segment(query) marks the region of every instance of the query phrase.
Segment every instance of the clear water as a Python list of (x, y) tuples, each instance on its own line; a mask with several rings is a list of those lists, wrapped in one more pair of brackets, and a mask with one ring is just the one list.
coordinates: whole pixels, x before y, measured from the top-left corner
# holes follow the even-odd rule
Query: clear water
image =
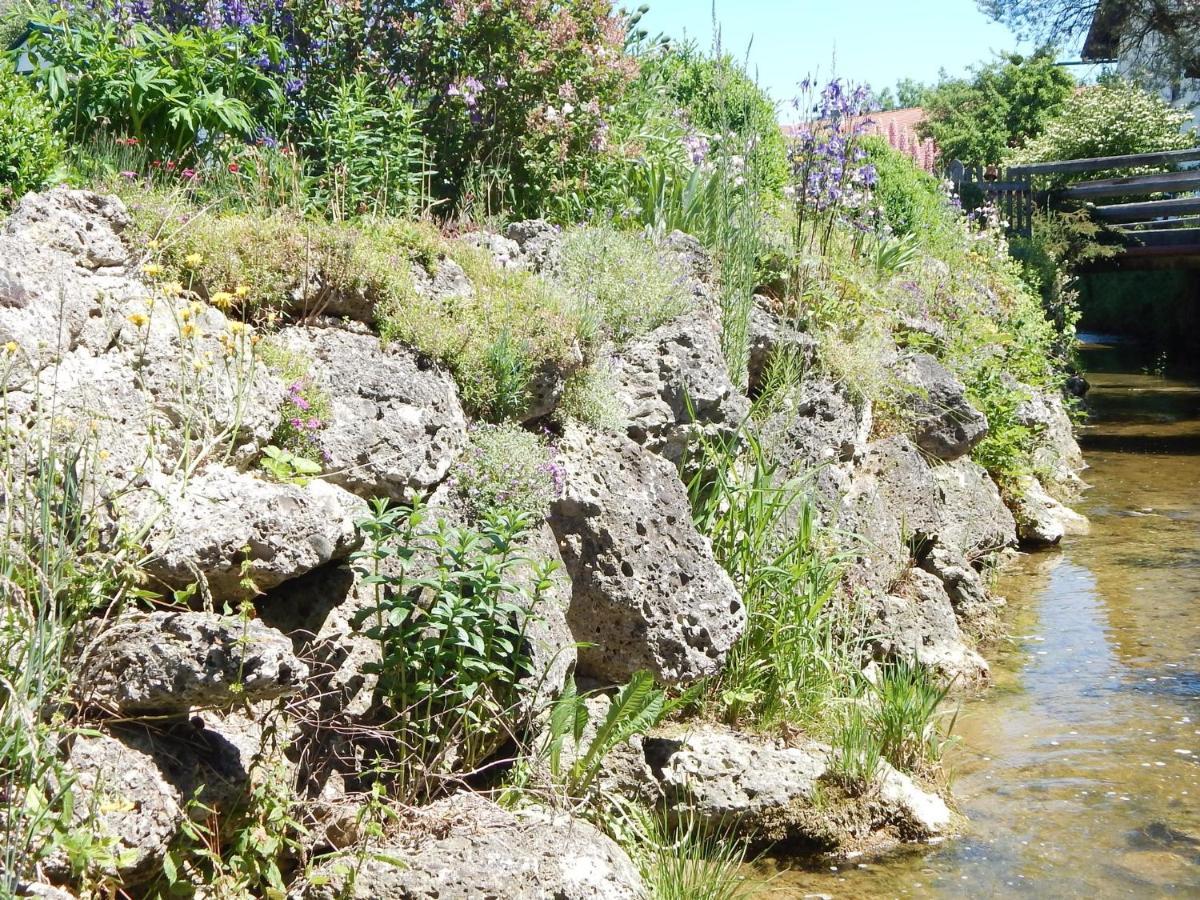
[(997, 587), (1008, 599), (1009, 644), (991, 652), (995, 688), (963, 705), (956, 728), (961, 744), (949, 757), (957, 800), (971, 822), (963, 838), (879, 860), (841, 864), (836, 871), (774, 873), (762, 895), (789, 899), (816, 893), (840, 898), (929, 897), (1200, 897), (1200, 382), (1140, 375), (1120, 348), (1093, 342), (1087, 349), (1093, 418), (1082, 436), (1091, 487), (1077, 507), (1093, 521), (1091, 535), (1068, 539), (1061, 549), (1027, 557)]

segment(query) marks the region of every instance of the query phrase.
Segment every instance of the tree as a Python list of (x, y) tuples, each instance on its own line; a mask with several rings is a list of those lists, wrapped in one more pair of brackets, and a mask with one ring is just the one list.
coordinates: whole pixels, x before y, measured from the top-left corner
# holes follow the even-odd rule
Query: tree
[(1120, 50), (1154, 74), (1173, 78), (1195, 72), (1200, 68), (1200, 4), (1190, 0), (977, 0), (979, 8), (990, 17), (1009, 26), (1022, 37), (1059, 45), (1074, 43), (1087, 34), (1095, 21), (1120, 37)]
[(1060, 110), (1076, 86), (1069, 72), (1055, 65), (1050, 50), (1042, 50), (1029, 57), (1010, 54), (976, 70), (971, 79), (942, 79), (938, 85), (923, 92), (920, 103), (927, 110), (927, 117), (920, 127), (921, 136), (934, 138), (945, 160), (959, 159), (969, 163), (986, 164), (999, 162), (1015, 148), (1019, 148), (1042, 133), (1048, 120)]

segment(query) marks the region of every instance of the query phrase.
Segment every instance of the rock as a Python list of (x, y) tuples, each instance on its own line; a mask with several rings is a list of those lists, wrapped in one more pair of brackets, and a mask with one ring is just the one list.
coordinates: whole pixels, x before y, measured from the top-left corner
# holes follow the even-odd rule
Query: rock
[(476, 231), (461, 235), (459, 239), (461, 243), (483, 250), (491, 255), (495, 265), (500, 268), (525, 268), (526, 264), (521, 247), (515, 240), (490, 232)]
[(734, 438), (749, 414), (749, 403), (729, 379), (720, 343), (719, 323), (701, 314), (688, 314), (667, 323), (620, 351), (612, 367), (618, 399), (624, 408), (631, 438), (678, 465), (698, 439), (728, 441)]
[(959, 623), (974, 624), (983, 622), (1006, 604), (1004, 599), (990, 594), (980, 573), (955, 549), (939, 546), (933, 547), (921, 561), (921, 567), (941, 581), (950, 599)]
[(129, 614), (105, 629), (85, 652), (81, 684), (87, 691), (85, 700), (125, 716), (184, 713), (195, 707), (226, 707), (238, 701), (258, 701), (293, 694), (309, 675), (308, 667), (295, 657), (291, 644), (284, 635), (254, 619), (242, 619), (195, 612), (156, 612)]
[(325, 566), (281, 586), (255, 603), (264, 621), (287, 634), (296, 650), (309, 663), (311, 671), (304, 690), (310, 717), (317, 722), (356, 720), (364, 718), (373, 706), (378, 674), (369, 670), (382, 663), (382, 651), (379, 642), (363, 633), (367, 619), (375, 609), (375, 587), (365, 583), (352, 565)]
[(1017, 541), (1016, 526), (1013, 516), (1005, 504), (996, 485), (983, 467), (964, 457), (952, 463), (934, 466), (931, 472), (939, 490), (940, 511), (939, 544), (964, 552), (970, 558), (979, 558), (1015, 545)]
[(925, 452), (938, 459), (952, 461), (968, 454), (988, 433), (987, 418), (967, 401), (963, 384), (930, 354), (919, 353), (904, 355), (890, 370), (908, 388), (907, 405), (912, 416), (911, 431), (914, 442)]
[(653, 762), (662, 764), (657, 771), (669, 812), (685, 820), (691, 814), (708, 829), (727, 829), (750, 840), (785, 839), (785, 835), (778, 832), (780, 811), (794, 806), (809, 806), (820, 791), (820, 781), (828, 770), (830, 748), (816, 743), (791, 748), (776, 741), (760, 740), (720, 728), (704, 726), (679, 741), (652, 739), (647, 750)]
[(561, 240), (561, 229), (541, 219), (511, 223), (506, 229), (505, 236), (516, 243), (524, 256), (527, 267), (536, 272), (545, 271), (553, 265)]
[(441, 300), (449, 300), (461, 297), (470, 297), (474, 295), (474, 288), (468, 276), (459, 264), (448, 258), (439, 260), (433, 274), (415, 263), (411, 267), (415, 289), (419, 294)]
[(843, 796), (837, 772), (831, 765), (834, 751), (827, 745), (806, 741), (792, 747), (782, 741), (744, 735), (718, 726), (701, 726), (680, 739), (648, 738), (646, 752), (661, 785), (669, 815), (717, 835), (732, 831), (755, 845), (780, 842), (843, 853), (866, 842), (875, 845), (889, 836), (915, 841), (946, 832), (952, 819), (942, 799), (919, 788), (912, 780), (881, 760), (873, 783), (854, 795)]
[(926, 460), (907, 437), (898, 436), (868, 445), (857, 468), (853, 471), (836, 520), (836, 525), (840, 530), (857, 536), (856, 561), (852, 574), (858, 580), (877, 591), (888, 589), (907, 569), (913, 553), (939, 533), (941, 524), (936, 485)]
[(803, 378), (793, 397), (783, 399), (780, 409), (761, 426), (761, 436), (771, 459), (779, 462), (786, 477), (815, 475), (818, 491), (836, 502), (845, 486), (824, 477), (840, 463), (851, 463), (860, 456), (867, 443), (872, 427), (872, 414), (869, 405), (857, 402), (841, 384), (817, 375)]
[(1035, 469), (1044, 474), (1051, 488), (1056, 488), (1068, 494), (1083, 486), (1078, 473), (1086, 468), (1084, 457), (1075, 437), (1073, 424), (1060, 397), (1042, 393), (1023, 386), (1029, 397), (1016, 410), (1016, 422), (1035, 431), (1037, 439), (1033, 460)]
[(421, 361), (415, 353), (398, 345), (382, 346), (377, 337), (331, 328), (288, 328), (279, 335), (279, 344), (311, 361), (311, 378), (330, 399), (332, 409), (329, 422), (313, 435), (327, 472), (324, 479), (366, 498), (384, 496), (397, 500), (410, 499), (415, 493), (426, 493), (443, 479), (454, 459), (467, 443), (466, 421), (452, 376), (437, 366)]
[(198, 582), (210, 592), (216, 606), (245, 599), (326, 564), (344, 559), (362, 543), (354, 523), (366, 513), (366, 502), (336, 486), (316, 479), (303, 485), (268, 482), (221, 465), (211, 465), (184, 484), (173, 483), (161, 504), (139, 509), (136, 519), (149, 523), (147, 574), (178, 590)]
[(815, 338), (783, 322), (768, 307), (768, 301), (762, 297), (756, 297), (751, 309), (747, 337), (749, 346), (748, 381), (750, 396), (757, 396), (764, 388), (770, 369), (771, 362), (778, 353), (785, 352), (790, 354), (801, 371), (808, 371), (815, 362), (818, 350), (818, 342)]
[(42, 900), (76, 900), (75, 895), (63, 889), (45, 884), (25, 883), (16, 885), (16, 896), (38, 898)]
[(1089, 529), (1088, 520), (1051, 497), (1039, 481), (1030, 475), (1019, 480), (1013, 500), (1018, 536), (1023, 544), (1035, 546), (1046, 546), (1058, 544), (1064, 536), (1086, 534)]
[(336, 897), (357, 900), (531, 900), (536, 897), (563, 900), (638, 900), (646, 894), (638, 870), (618, 845), (587, 822), (536, 808), (508, 811), (476, 795), (463, 792), (417, 812), (411, 832), (394, 846), (370, 848), (360, 862), (355, 859), (325, 864), (297, 896), (309, 900), (332, 900)]
[(733, 583), (714, 558), (710, 542), (698, 533), (692, 522), (690, 506), (676, 470), (667, 461), (648, 452), (624, 436), (606, 435), (569, 425), (560, 444), (561, 461), (567, 474), (564, 495), (553, 504), (550, 521), (574, 588), (567, 621), (576, 639), (592, 645), (579, 651), (580, 672), (619, 683), (643, 668), (665, 683), (687, 682), (716, 673), (746, 624), (746, 609)]
[(912, 569), (905, 595), (888, 595), (875, 600), (875, 621), (866, 629), (878, 658), (893, 660), (915, 660), (923, 667), (945, 679), (970, 684), (988, 680), (989, 670), (986, 661), (970, 647), (958, 624), (953, 606), (940, 579), (921, 569)]
[(128, 885), (154, 877), (161, 871), (160, 864), (184, 822), (184, 798), (162, 773), (152, 753), (135, 742), (127, 743), (105, 734), (76, 736), (67, 760), (67, 769), (74, 777), (75, 802), (74, 813), (77, 826), (87, 825), (97, 839), (111, 841), (112, 859), (102, 867)]
[(119, 198), (61, 186), (45, 192), (27, 194), (4, 223), (4, 234), (19, 236), (33, 244), (61, 252), (86, 269), (124, 266), (130, 254), (120, 235), (134, 222)]
[(910, 777), (883, 762), (880, 773), (878, 790), (880, 801), (903, 818), (904, 831), (921, 839), (943, 834), (950, 830), (952, 822), (951, 812), (942, 798), (917, 786)]

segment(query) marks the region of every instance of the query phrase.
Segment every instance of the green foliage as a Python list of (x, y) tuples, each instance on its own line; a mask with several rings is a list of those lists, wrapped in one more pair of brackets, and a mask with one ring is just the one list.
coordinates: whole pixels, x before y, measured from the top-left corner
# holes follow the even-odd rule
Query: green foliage
[(1041, 134), (1051, 117), (1058, 113), (1075, 89), (1075, 81), (1066, 70), (1056, 65), (1052, 50), (1046, 49), (1027, 57), (1009, 54), (977, 70), (971, 79), (948, 79), (925, 91), (921, 99), (928, 116), (920, 128), (922, 135), (937, 141), (943, 160), (957, 159), (970, 164), (996, 164), (1006, 157), (1012, 148), (1021, 147)]
[(933, 234), (954, 226), (954, 217), (945, 194), (938, 179), (917, 167), (909, 157), (891, 148), (882, 137), (869, 136), (862, 139), (861, 146), (869, 161), (876, 169), (877, 179), (873, 197), (882, 209), (884, 223), (899, 235), (915, 234), (927, 243)]
[(577, 314), (563, 292), (542, 278), (518, 269), (498, 268), (486, 251), (461, 245), (454, 249), (454, 257), (470, 279), (474, 290), (467, 296), (436, 298), (428, 294), (394, 292), (384, 297), (377, 308), (380, 330), (385, 339), (402, 341), (446, 363), (456, 378), (464, 405), (474, 417), (493, 422), (519, 417), (525, 413), (534, 378), (545, 368), (569, 373), (576, 365), (573, 350), (581, 335)]
[(557, 495), (556, 474), (558, 470), (550, 449), (543, 438), (514, 424), (478, 426), (471, 434), (470, 444), (455, 467), (453, 478), (455, 492), (473, 519), (481, 520), (492, 514), (504, 512), (526, 516), (537, 522), (547, 514), (551, 502)]
[(685, 815), (677, 821), (664, 812), (647, 812), (638, 816), (637, 840), (632, 854), (638, 862), (652, 900), (737, 900), (754, 896), (756, 892), (747, 886), (742, 870), (746, 860), (747, 846), (730, 828), (714, 829), (703, 827), (693, 815)]
[(438, 775), (472, 772), (513, 733), (536, 674), (525, 634), (549, 585), (550, 565), (525, 558), (517, 548), (534, 519), (523, 513), (488, 512), (476, 529), (430, 523), (423, 508), (389, 507), (385, 501), (376, 501), (369, 517), (358, 524), (368, 539), (368, 547), (351, 557), (365, 582), (374, 592), (374, 601), (355, 625), (381, 645), (383, 660), (371, 670), (379, 675), (378, 699), (396, 714), (389, 727), (398, 748), (377, 762), (394, 782), (397, 794), (409, 801), (428, 799), (447, 787)]
[(571, 230), (564, 235), (554, 278), (575, 301), (586, 337), (591, 344), (607, 339), (621, 344), (648, 332), (687, 311), (694, 304), (688, 274), (678, 257), (656, 247), (641, 236), (605, 227), (588, 227)]
[(7, 207), (28, 192), (41, 189), (51, 181), (59, 167), (64, 148), (62, 139), (52, 127), (53, 109), (30, 85), (26, 78), (18, 75), (7, 62), (0, 61), (0, 208)]
[[(574, 679), (570, 680), (551, 710), (548, 733), (548, 750), (551, 775), (570, 798), (584, 798), (599, 775), (604, 759), (613, 749), (636, 735), (645, 733), (659, 723), (672, 707), (663, 692), (655, 687), (653, 678), (648, 672), (637, 672), (614, 697), (585, 750), (580, 747), (591, 718), (583, 696), (578, 694)], [(578, 752), (564, 762), (563, 750), (568, 737)]]
[(328, 210), (335, 221), (362, 215), (411, 217), (425, 209), (425, 179), (429, 176), (418, 114), (399, 89), (386, 87), (360, 73), (341, 82), (326, 96), (317, 99), (302, 145), (318, 174), (311, 201)]
[(692, 128), (711, 137), (712, 142), (731, 141), (730, 153), (744, 156), (755, 181), (766, 191), (778, 196), (787, 182), (789, 175), (786, 144), (777, 119), (776, 105), (748, 75), (745, 68), (728, 55), (715, 56), (701, 52), (693, 41), (672, 44), (643, 58), (641, 78), (683, 111)]
[(797, 481), (779, 483), (778, 471), (757, 440), (748, 434), (749, 453), (743, 457), (732, 447), (703, 444), (688, 488), (698, 529), (712, 540), (714, 553), (739, 589), (747, 607), (748, 625), (721, 674), (710, 685), (710, 700), (733, 724), (745, 720), (767, 725), (783, 721), (810, 724), (821, 721), (826, 700), (844, 687), (844, 680), (853, 669), (853, 650), (837, 632), (842, 623), (830, 604), (840, 577), (839, 560), (821, 545), (814, 510)]
[[(550, 4), (503, 0), (483, 5), (426, 0), (402, 6), (408, 26), (394, 56), (399, 72), (412, 82), (411, 93), (420, 99), (436, 170), (435, 193), (461, 208), (481, 207), (489, 213), (506, 210), (519, 217), (555, 209), (561, 200), (582, 194), (596, 166), (602, 165), (608, 148), (606, 115), (636, 72), (636, 61), (623, 53), (626, 23), (608, 0), (567, 0)], [(476, 197), (465, 193), (473, 185)]]
[(255, 63), (262, 55), (277, 63), (282, 51), (280, 43), (260, 29), (187, 28), (175, 31), (137, 24), (123, 31), (109, 18), (61, 15), (54, 20), (55, 28), (30, 38), (29, 49), (42, 64), (31, 73), (60, 108), (59, 122), (76, 140), (105, 129), (139, 141), (153, 153), (174, 159), (200, 159), (199, 142), (212, 145), (224, 134), (249, 139), (257, 127), (274, 119), (283, 95), (280, 86)]
[(1190, 112), (1174, 108), (1158, 95), (1125, 81), (1109, 81), (1083, 88), (1067, 99), (1060, 112), (1046, 123), (1045, 132), (1012, 158), (1019, 163), (1122, 155), (1183, 149), (1195, 146), (1198, 139), (1193, 131), (1181, 132), (1181, 127), (1192, 118)]
[(260, 466), (264, 471), (277, 481), (287, 483), (306, 484), (311, 477), (319, 475), (323, 469), (319, 463), (273, 445), (264, 448)]

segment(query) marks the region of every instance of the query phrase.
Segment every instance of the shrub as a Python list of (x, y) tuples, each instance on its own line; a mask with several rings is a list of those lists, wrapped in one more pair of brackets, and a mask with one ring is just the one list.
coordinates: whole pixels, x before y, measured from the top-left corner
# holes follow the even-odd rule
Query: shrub
[(658, 248), (640, 236), (606, 227), (573, 229), (564, 235), (554, 277), (573, 299), (581, 316), (585, 338), (592, 342), (609, 339), (621, 344), (648, 332), (687, 311), (693, 302), (688, 274), (682, 262), (672, 254)]
[(623, 433), (627, 426), (616, 392), (616, 381), (609, 363), (605, 360), (600, 360), (572, 374), (567, 380), (555, 411), (555, 419), (561, 423), (573, 420), (601, 431), (612, 433)]
[(64, 147), (61, 138), (51, 126), (54, 111), (30, 86), (25, 78), (16, 74), (10, 65), (0, 61), (0, 207), (6, 206), (28, 192), (41, 189), (50, 181), (59, 166)]
[(30, 52), (42, 63), (30, 76), (45, 86), (52, 100), (60, 106), (59, 123), (77, 139), (109, 129), (142, 143), (150, 152), (171, 159), (200, 160), (199, 144), (211, 146), (226, 134), (249, 140), (263, 123), (278, 119), (284, 92), (276, 79), (255, 61), (279, 61), (282, 51), (281, 44), (262, 29), (188, 27), (175, 31), (140, 23), (126, 27), (105, 12), (94, 15), (79, 12), (55, 18), (56, 28), (34, 34), (29, 43)]
[(733, 138), (729, 151), (746, 159), (757, 183), (771, 193), (778, 195), (787, 183), (789, 173), (786, 144), (777, 119), (776, 105), (730, 55), (713, 56), (701, 52), (693, 41), (672, 45), (647, 57), (643, 63), (641, 78), (683, 110), (689, 125), (712, 141)]
[(946, 194), (935, 177), (917, 167), (909, 157), (891, 148), (883, 138), (868, 135), (860, 141), (869, 163), (874, 166), (876, 178), (874, 197), (882, 210), (884, 222), (898, 235), (914, 234), (927, 242), (931, 234), (942, 231), (951, 225), (953, 217)]
[(376, 215), (413, 216), (424, 209), (424, 179), (428, 176), (418, 115), (398, 88), (379, 87), (376, 82), (359, 73), (334, 87), (330, 94), (317, 101), (302, 146), (317, 170), (318, 178), (312, 201), (338, 220), (366, 214)]
[(539, 436), (516, 425), (483, 425), (473, 431), (468, 448), (457, 464), (454, 479), (455, 490), (473, 519), (483, 519), (491, 514), (503, 512), (519, 514), (538, 521), (547, 514), (550, 503), (562, 490), (562, 470), (554, 461), (552, 451)]
[[(396, 794), (407, 803), (430, 798), (452, 786), (446, 772), (471, 773), (511, 737), (522, 714), (521, 701), (532, 689), (533, 661), (524, 635), (546, 588), (550, 568), (521, 556), (516, 549), (533, 520), (521, 514), (489, 513), (476, 530), (429, 523), (422, 509), (390, 508), (380, 500), (360, 526), (369, 539), (369, 548), (354, 555), (357, 569), (375, 586), (374, 606), (365, 610), (356, 625), (382, 646), (382, 661), (371, 669), (379, 675), (378, 694), (385, 707), (397, 713), (388, 728), (396, 745), (377, 761), (381, 771), (393, 780)], [(399, 559), (400, 566), (385, 567), (384, 562)]]
[(1182, 149), (1196, 146), (1195, 132), (1181, 132), (1181, 127), (1192, 118), (1190, 112), (1174, 108), (1157, 94), (1150, 93), (1135, 85), (1119, 80), (1113, 80), (1081, 89), (1068, 99), (1059, 114), (1047, 123), (1045, 133), (1012, 158), (1019, 163), (1122, 155)]

